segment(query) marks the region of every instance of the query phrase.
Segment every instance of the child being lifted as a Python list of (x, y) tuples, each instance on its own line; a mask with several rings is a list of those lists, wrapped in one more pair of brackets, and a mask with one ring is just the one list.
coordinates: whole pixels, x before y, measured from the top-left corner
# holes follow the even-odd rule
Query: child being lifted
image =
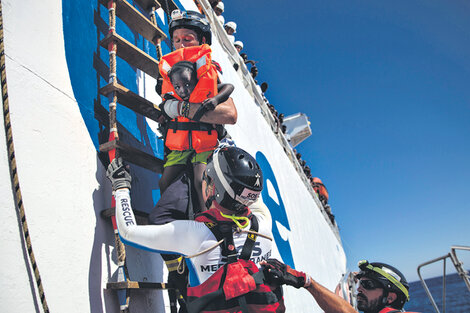
[[(209, 45), (203, 45), (179, 49), (163, 57), (159, 65), (160, 72), (163, 78), (162, 94), (165, 101), (162, 112), (172, 119), (168, 122), (165, 139), (165, 146), (171, 151), (166, 155), (163, 173), (159, 183), (161, 194), (184, 170), (190, 161), (192, 165), (195, 189), (198, 196), (200, 210), (205, 209), (201, 187), (203, 174), (209, 157), (218, 144), (218, 134), (214, 125), (205, 123), (199, 121), (206, 112), (213, 110), (219, 104), (227, 100), (235, 87), (230, 84), (218, 84), (217, 70), (211, 61)], [(188, 116), (191, 103), (197, 103), (202, 104), (191, 120)]]

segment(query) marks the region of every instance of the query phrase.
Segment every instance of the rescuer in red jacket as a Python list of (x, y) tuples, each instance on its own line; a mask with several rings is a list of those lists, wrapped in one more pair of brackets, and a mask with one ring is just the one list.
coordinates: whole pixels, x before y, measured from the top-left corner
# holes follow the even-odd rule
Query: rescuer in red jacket
[[(357, 304), (359, 311), (366, 313), (394, 313), (403, 312), (403, 306), (409, 299), (409, 286), (403, 274), (392, 266), (382, 263), (374, 262), (374, 264), (364, 260), (359, 262), (360, 272), (355, 275), (358, 280), (357, 295)], [(322, 309), (327, 313), (339, 312), (346, 313), (357, 313), (357, 311), (345, 300), (320, 284), (314, 280), (307, 274), (293, 269), (275, 259), (271, 259), (261, 263), (263, 265), (265, 276), (271, 284), (278, 285), (286, 284), (298, 288), (304, 288), (308, 290)]]

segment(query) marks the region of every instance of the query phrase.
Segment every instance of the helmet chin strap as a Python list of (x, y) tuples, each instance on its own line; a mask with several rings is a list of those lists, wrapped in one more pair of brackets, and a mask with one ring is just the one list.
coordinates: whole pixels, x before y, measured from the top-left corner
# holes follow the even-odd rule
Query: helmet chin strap
[(213, 205), (212, 204), (216, 197), (214, 196), (216, 195), (213, 195), (209, 197), (208, 198), (205, 203), (206, 208), (209, 209), (211, 209), (209, 208)]
[(388, 290), (382, 289), (384, 290), (382, 298), (382, 304), (384, 307), (387, 306), (388, 302), (387, 304), (388, 298), (388, 294), (389, 294)]

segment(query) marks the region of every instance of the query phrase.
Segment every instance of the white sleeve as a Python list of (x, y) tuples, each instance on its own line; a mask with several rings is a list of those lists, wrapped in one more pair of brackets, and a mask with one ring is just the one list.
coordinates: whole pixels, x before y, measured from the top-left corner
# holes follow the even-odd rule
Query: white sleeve
[(124, 243), (130, 245), (143, 249), (161, 253), (177, 253), (185, 255), (189, 255), (197, 253), (203, 241), (207, 239), (209, 230), (203, 223), (186, 220), (180, 220), (162, 225), (137, 225), (131, 206), (130, 199), (130, 191), (127, 189), (120, 189), (115, 192), (116, 206), (116, 220), (119, 233)]
[(180, 114), (178, 113), (180, 113), (178, 109), (180, 100), (171, 99), (164, 101), (163, 109), (167, 115), (173, 119), (179, 116)]

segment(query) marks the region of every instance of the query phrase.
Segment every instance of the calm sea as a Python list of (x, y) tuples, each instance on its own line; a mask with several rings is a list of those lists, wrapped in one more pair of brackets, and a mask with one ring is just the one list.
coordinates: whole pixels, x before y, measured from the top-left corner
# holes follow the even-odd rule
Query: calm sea
[[(461, 278), (456, 274), (446, 275), (446, 299), (445, 303), (446, 307), (446, 313), (470, 313), (470, 293)], [(410, 283), (410, 301), (405, 306), (405, 310), (426, 313), (436, 313), (422, 285), (421, 281), (418, 281)], [(427, 279), (426, 283), (441, 313), (443, 313), (442, 306), (442, 292), (443, 288), (442, 281), (442, 277), (437, 277), (435, 278)]]

